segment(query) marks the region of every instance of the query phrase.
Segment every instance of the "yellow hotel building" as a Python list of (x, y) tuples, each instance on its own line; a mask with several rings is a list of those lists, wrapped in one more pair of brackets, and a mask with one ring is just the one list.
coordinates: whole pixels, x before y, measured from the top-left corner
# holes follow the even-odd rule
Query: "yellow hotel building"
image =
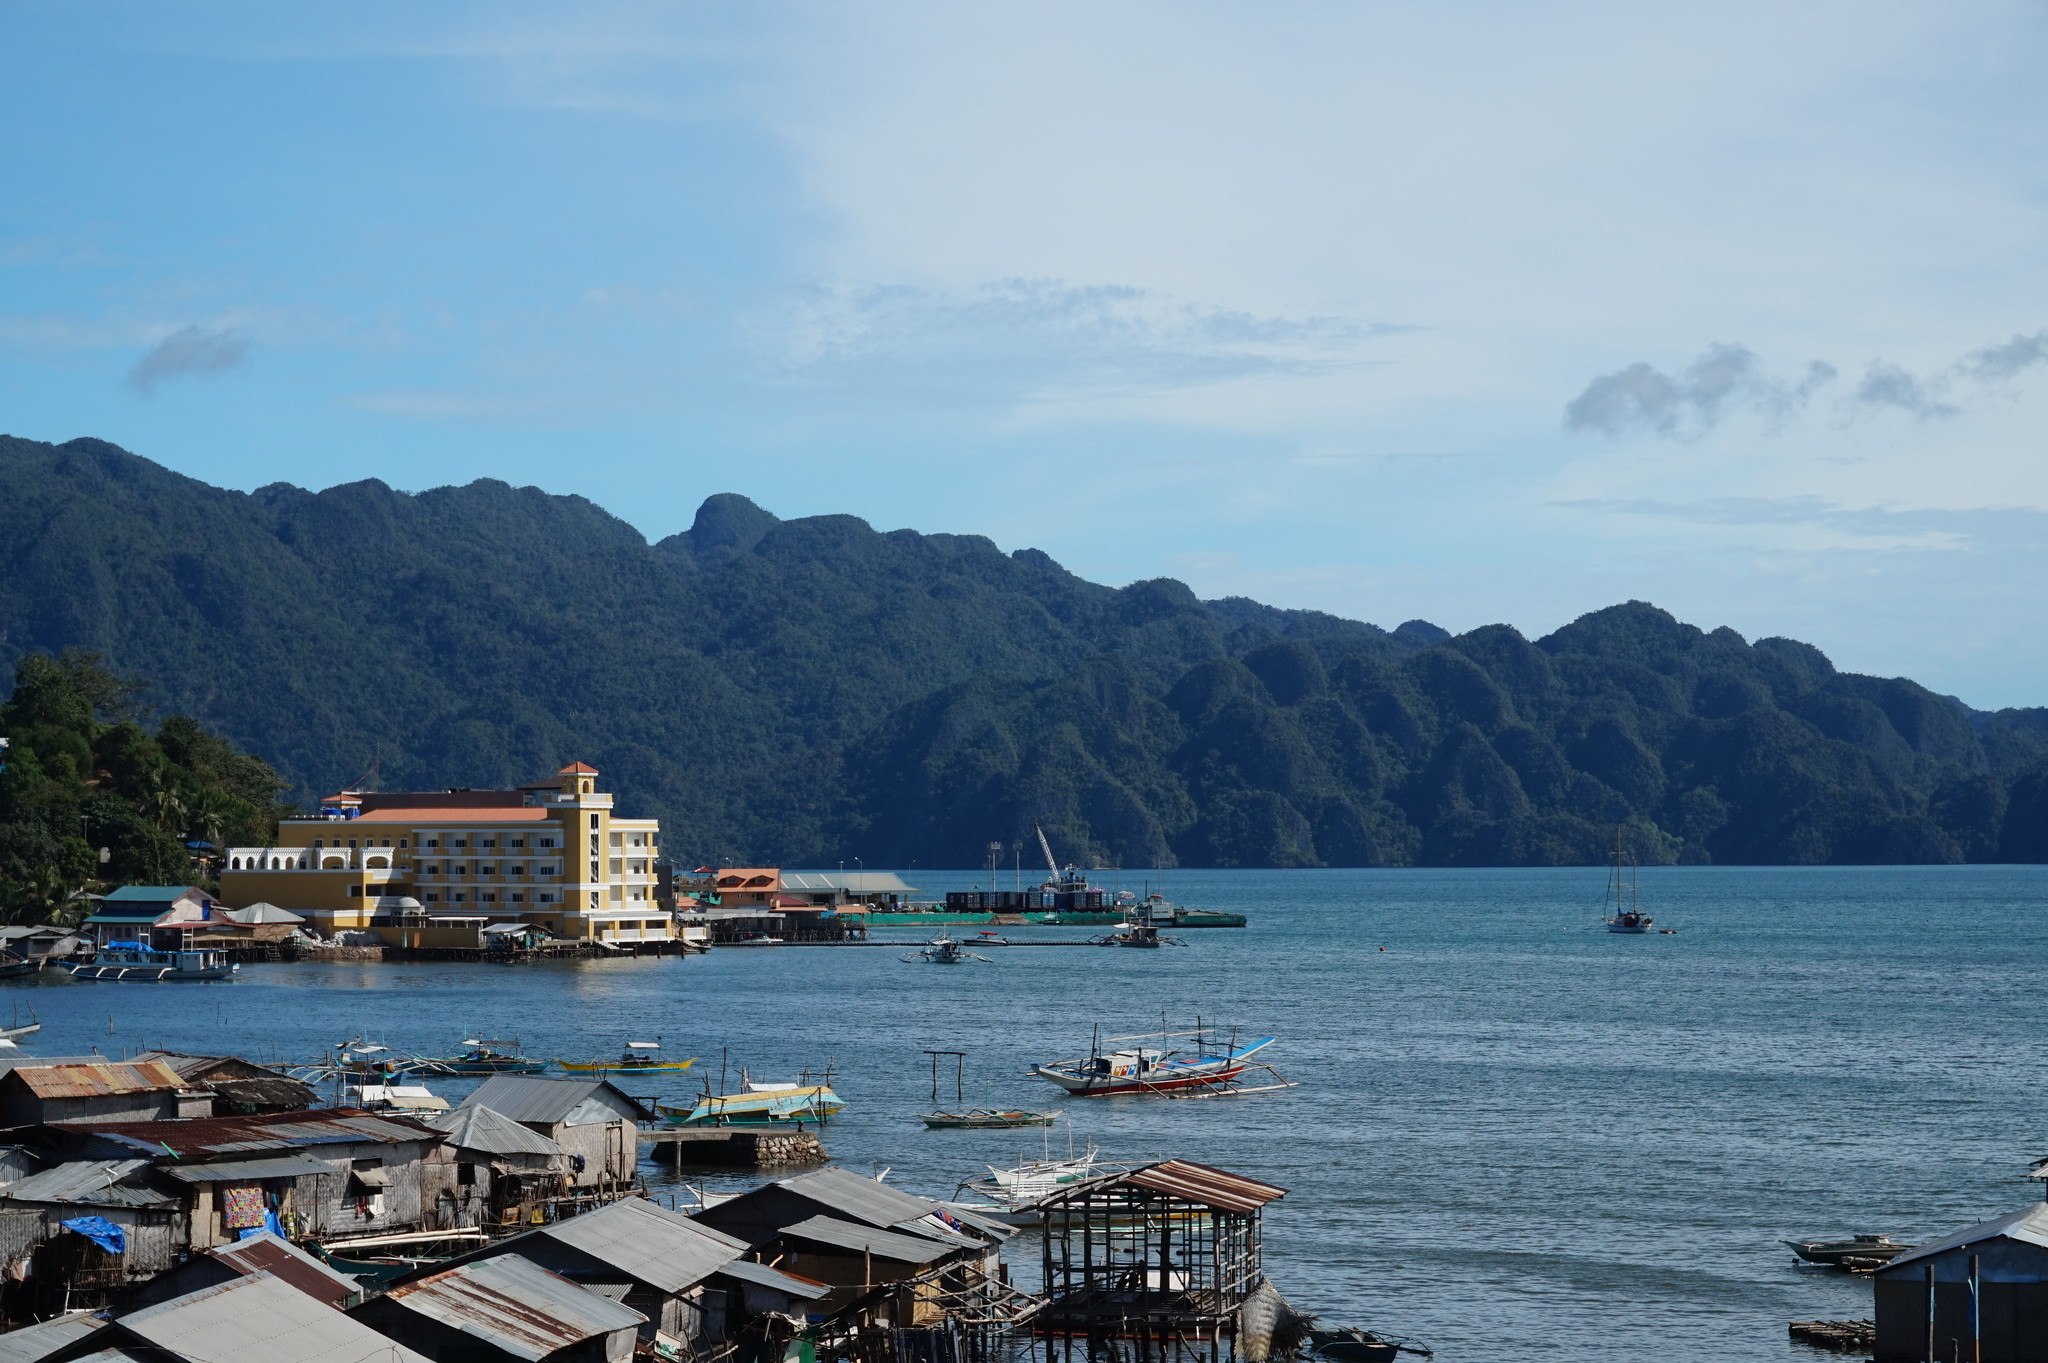
[(597, 770), (580, 762), (561, 768), (552, 784), (506, 791), (346, 792), (325, 802), (321, 815), (282, 820), (276, 847), (230, 847), (221, 876), (221, 902), (233, 908), (264, 901), (303, 915), (323, 934), (366, 929), (394, 947), (474, 947), (492, 933), (539, 925), (554, 936), (622, 946), (677, 940), (672, 918), (656, 900), (659, 821), (614, 816), (611, 794), (596, 790)]

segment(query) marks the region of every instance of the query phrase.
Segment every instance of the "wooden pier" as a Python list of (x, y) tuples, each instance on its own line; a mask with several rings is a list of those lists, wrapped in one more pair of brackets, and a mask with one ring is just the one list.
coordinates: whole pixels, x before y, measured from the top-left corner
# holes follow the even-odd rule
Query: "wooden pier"
[(660, 1127), (642, 1130), (638, 1136), (642, 1146), (652, 1146), (656, 1161), (676, 1166), (771, 1168), (816, 1164), (830, 1159), (815, 1131), (774, 1127), (754, 1128), (716, 1127)]
[(1813, 1347), (1840, 1352), (1869, 1352), (1875, 1349), (1877, 1336), (1874, 1321), (1869, 1319), (1843, 1321), (1793, 1321), (1788, 1326), (1790, 1339)]

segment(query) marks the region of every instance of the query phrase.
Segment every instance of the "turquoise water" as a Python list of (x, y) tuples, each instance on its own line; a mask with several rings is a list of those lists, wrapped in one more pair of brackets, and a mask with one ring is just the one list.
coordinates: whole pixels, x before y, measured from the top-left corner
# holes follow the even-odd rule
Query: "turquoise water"
[[(521, 1035), (534, 1055), (609, 1056), (630, 1036), (780, 1079), (831, 1060), (850, 1106), (826, 1137), (837, 1158), (910, 1189), (946, 1196), (961, 1179), (1040, 1144), (1035, 1133), (922, 1131), (930, 1084), (926, 1046), (969, 1049), (969, 1101), (1062, 1104), (1077, 1135), (1117, 1160), (1178, 1156), (1236, 1169), (1290, 1189), (1267, 1215), (1267, 1268), (1302, 1308), (1430, 1341), (1443, 1360), (1813, 1358), (1785, 1341), (1789, 1318), (1869, 1315), (1868, 1283), (1794, 1267), (1779, 1238), (1865, 1230), (1924, 1237), (2039, 1198), (2025, 1166), (2048, 1149), (2047, 867), (1883, 869), (1654, 869), (1642, 874), (1644, 905), (1677, 936), (1619, 937), (1600, 930), (1601, 871), (1175, 872), (1166, 888), (1179, 901), (1248, 911), (1250, 929), (1189, 932), (1174, 950), (996, 949), (994, 965), (912, 966), (885, 948), (726, 950), (701, 959), (550, 966), (253, 966), (231, 985), (123, 986), (47, 981), (4, 994), (47, 1024), (32, 1048), (46, 1055), (162, 1046), (298, 1058), (361, 1030), (402, 1051), (441, 1052), (469, 1034)], [(1066, 1100), (1024, 1075), (1029, 1062), (1085, 1051), (1093, 1022), (1121, 1032), (1182, 1023), (1197, 1013), (1282, 1038), (1269, 1056), (1300, 1088), (1236, 1101)], [(681, 1099), (697, 1087), (693, 1075), (628, 1089)], [(927, 892), (969, 886), (974, 876), (917, 872)]]

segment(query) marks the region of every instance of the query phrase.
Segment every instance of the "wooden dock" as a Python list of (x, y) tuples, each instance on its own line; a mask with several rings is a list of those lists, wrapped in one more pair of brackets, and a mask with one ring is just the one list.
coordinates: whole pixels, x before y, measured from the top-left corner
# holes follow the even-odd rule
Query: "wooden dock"
[(1876, 1348), (1876, 1333), (1874, 1321), (1869, 1319), (1842, 1321), (1792, 1321), (1788, 1328), (1791, 1339), (1813, 1347), (1840, 1352), (1870, 1352)]
[(639, 1139), (643, 1147), (651, 1146), (656, 1161), (676, 1166), (764, 1168), (818, 1164), (830, 1159), (815, 1131), (777, 1127), (755, 1128), (715, 1127), (657, 1127), (640, 1130)]

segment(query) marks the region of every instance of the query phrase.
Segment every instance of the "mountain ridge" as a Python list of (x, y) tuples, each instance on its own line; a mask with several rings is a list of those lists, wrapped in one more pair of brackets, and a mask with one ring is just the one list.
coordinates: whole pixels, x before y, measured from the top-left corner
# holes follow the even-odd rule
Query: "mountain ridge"
[(783, 519), (735, 493), (707, 496), (689, 529), (653, 541), (591, 501), (490, 480), (405, 494), (371, 478), (314, 492), (277, 482), (247, 494), (212, 487), (96, 439), (58, 445), (0, 436), (0, 488), (17, 531), (0, 550), (0, 676), (25, 653), (84, 647), (157, 686), (160, 700), (269, 759), (303, 799), (370, 774), (387, 786), (510, 785), (578, 756), (601, 768), (624, 805), (663, 817), (673, 854), (687, 860), (973, 864), (991, 839), (1014, 841), (1042, 821), (1063, 854), (1131, 864), (1543, 864), (1597, 861), (1621, 822), (1647, 859), (1758, 862), (2038, 860), (2048, 853), (2048, 710), (1977, 711), (1907, 680), (1841, 673), (1811, 644), (1691, 627), (1640, 601), (1595, 611), (1534, 641), (1501, 624), (1453, 635), (1423, 620), (1393, 629), (1236, 598), (1205, 602), (1172, 578), (1111, 587), (1084, 581), (1035, 548), (1004, 552), (983, 536), (876, 530), (852, 515)]

